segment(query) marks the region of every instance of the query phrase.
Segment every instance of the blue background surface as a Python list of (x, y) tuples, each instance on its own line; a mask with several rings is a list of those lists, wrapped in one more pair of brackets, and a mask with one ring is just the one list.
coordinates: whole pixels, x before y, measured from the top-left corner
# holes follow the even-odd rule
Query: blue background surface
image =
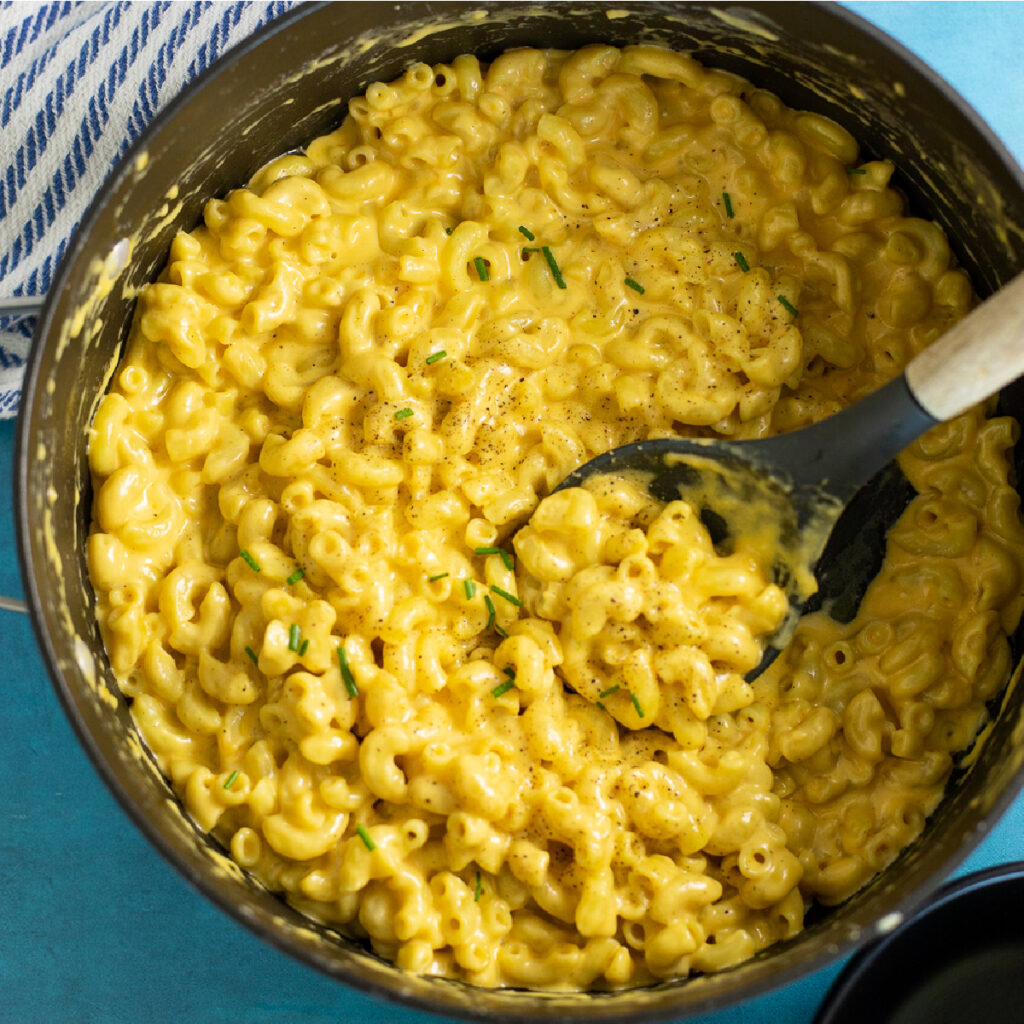
[[(380, 1024), (425, 1024), (438, 1019), (355, 993), (276, 952), (208, 903), (147, 844), (100, 782), (72, 734), (46, 676), (29, 623), (21, 614), (0, 611), (6, 663), (0, 717), (0, 1020), (6, 1024), (73, 1022), (104, 1024), (218, 1024), (222, 1022), (316, 1024), (372, 1019)], [(944, 76), (981, 114), (1020, 161), (1024, 159), (1024, 3), (876, 3), (856, 2), (845, 5), (894, 36)], [(842, 965), (835, 965), (766, 997), (702, 1019), (710, 1024), (809, 1024)], [(1024, 857), (1024, 798), (1018, 800), (957, 874)], [(10, 492), (0, 494), (0, 595), (20, 596)], [(12, 465), (14, 424), (0, 423), (0, 468)]]

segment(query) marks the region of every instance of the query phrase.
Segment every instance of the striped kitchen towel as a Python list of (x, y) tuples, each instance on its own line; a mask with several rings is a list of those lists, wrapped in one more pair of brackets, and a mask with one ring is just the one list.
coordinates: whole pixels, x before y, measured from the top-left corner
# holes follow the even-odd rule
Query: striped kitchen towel
[[(293, 5), (293, 0), (262, 2), (122, 2), (0, 2), (0, 298), (45, 295), (70, 236), (107, 175), (155, 114), (214, 59)], [(29, 317), (0, 317), (0, 419), (16, 415), (34, 322)]]

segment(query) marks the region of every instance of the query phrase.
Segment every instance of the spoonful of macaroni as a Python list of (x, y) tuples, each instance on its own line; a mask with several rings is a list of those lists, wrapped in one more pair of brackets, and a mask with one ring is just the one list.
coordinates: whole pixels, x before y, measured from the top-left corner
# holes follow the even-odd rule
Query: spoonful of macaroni
[[(736, 441), (670, 438), (639, 442), (612, 449), (578, 468), (543, 503), (516, 539), (516, 548), (534, 579), (535, 601), (564, 605), (574, 631), (611, 650), (617, 623), (638, 621), (630, 602), (660, 557), (661, 577), (651, 583), (657, 596), (642, 618), (656, 628), (685, 590), (668, 586), (686, 561), (686, 587), (696, 586), (719, 607), (709, 622), (678, 614), (663, 634), (647, 638), (652, 649), (663, 652), (710, 638), (715, 650), (733, 652), (732, 665), (747, 682), (760, 673), (788, 643), (810, 598), (840, 594), (860, 561), (875, 559), (882, 536), (862, 537), (872, 507), (891, 500), (892, 478), (858, 494), (902, 450), (931, 427), (963, 413), (1024, 373), (1024, 275), (1020, 275), (913, 359), (902, 375), (852, 406), (811, 426), (767, 439)], [(600, 574), (572, 579), (551, 557), (550, 523), (579, 523), (575, 545), (595, 547), (603, 535), (591, 507), (618, 510), (622, 518), (648, 525), (646, 538), (619, 528), (607, 536), (623, 555), (602, 591)], [(636, 698), (627, 678), (609, 687), (606, 675), (586, 670), (583, 656), (573, 686), (593, 699), (617, 699), (620, 690)], [(667, 655), (655, 654), (680, 681), (695, 678), (692, 667), (668, 666)], [(837, 522), (852, 501), (851, 514), (833, 537)], [(638, 680), (652, 670), (637, 665), (633, 674)], [(691, 554), (669, 553), (673, 542)], [(632, 654), (624, 648), (620, 658), (624, 666)], [(545, 590), (535, 580), (549, 579)], [(550, 580), (563, 579), (553, 591)]]

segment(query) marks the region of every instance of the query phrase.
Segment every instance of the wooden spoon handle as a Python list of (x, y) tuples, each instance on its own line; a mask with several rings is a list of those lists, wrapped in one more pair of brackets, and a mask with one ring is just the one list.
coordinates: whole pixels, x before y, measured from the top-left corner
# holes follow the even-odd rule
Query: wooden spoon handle
[(991, 395), (1024, 373), (1024, 274), (1020, 274), (993, 296), (985, 301), (915, 358), (906, 368), (905, 375), (910, 390), (925, 412), (939, 421), (950, 419)]

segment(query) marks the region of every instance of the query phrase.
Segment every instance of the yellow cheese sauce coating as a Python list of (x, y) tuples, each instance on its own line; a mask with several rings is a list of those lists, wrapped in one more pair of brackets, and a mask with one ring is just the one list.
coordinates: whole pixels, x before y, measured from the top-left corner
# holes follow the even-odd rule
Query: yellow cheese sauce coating
[[(792, 110), (746, 81), (658, 48), (593, 46), (577, 52), (513, 50), (484, 68), (471, 55), (370, 86), (339, 130), (263, 168), (248, 186), (206, 204), (203, 225), (174, 239), (166, 273), (142, 295), (126, 357), (89, 437), (96, 504), (87, 554), (108, 653), (141, 734), (197, 824), (220, 837), (236, 861), (308, 914), (337, 926), (402, 967), (493, 987), (617, 988), (724, 968), (800, 931), (809, 902), (844, 900), (917, 836), (1010, 669), (1007, 636), (1020, 618), (1022, 532), (1008, 466), (1017, 425), (976, 410), (927, 434), (902, 459), (918, 496), (890, 534), (884, 566), (852, 624), (808, 616), (787, 652), (751, 686), (741, 678), (779, 606), (757, 563), (721, 565), (684, 512), (640, 514), (627, 500), (543, 499), (577, 465), (614, 445), (667, 435), (757, 437), (817, 420), (879, 386), (968, 309), (973, 295), (938, 226), (907, 215), (885, 160), (859, 163), (856, 141), (826, 117)], [(613, 614), (608, 583), (624, 564), (628, 582), (629, 613)], [(667, 608), (671, 582), (692, 614)]]

